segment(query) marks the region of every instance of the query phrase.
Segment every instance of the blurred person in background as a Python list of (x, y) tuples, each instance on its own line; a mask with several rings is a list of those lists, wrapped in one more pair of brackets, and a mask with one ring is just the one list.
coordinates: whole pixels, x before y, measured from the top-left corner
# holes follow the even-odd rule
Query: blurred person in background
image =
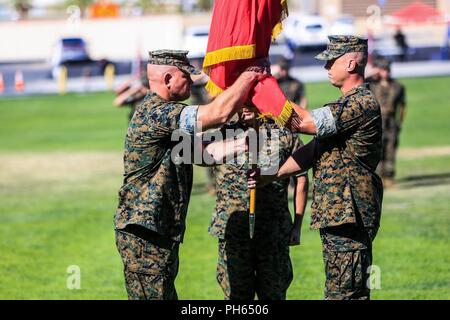
[(383, 143), (382, 158), (377, 168), (377, 172), (382, 178), (386, 188), (392, 187), (394, 183), (396, 160), (396, 156), (400, 131), (405, 118), (406, 110), (406, 98), (405, 87), (391, 76), (391, 63), (387, 58), (379, 57), (374, 59), (373, 65), (374, 69), (374, 73), (369, 80), (370, 88), (380, 105), (382, 118), (382, 139)]
[(130, 121), (134, 114), (136, 108), (144, 99), (149, 89), (149, 84), (146, 71), (147, 70), (143, 69), (140, 74), (139, 78), (134, 78), (126, 82), (119, 87), (115, 90), (116, 96), (114, 100), (113, 104), (118, 107), (126, 106), (130, 107), (130, 111), (128, 115), (128, 120)]
[[(274, 75), (282, 91), (288, 100), (292, 101), (304, 109), (308, 108), (307, 107), (307, 99), (305, 93), (305, 88), (304, 83), (292, 77), (289, 72), (291, 67), (291, 61), (283, 57), (278, 61), (278, 62), (274, 69), (275, 69)], [(296, 179), (291, 179), (289, 187), (289, 193), (293, 194), (296, 186)]]
[(304, 84), (300, 81), (292, 77), (289, 72), (291, 66), (291, 62), (285, 58), (282, 58), (278, 61), (275, 76), (282, 91), (288, 100), (292, 101), (304, 109), (306, 109), (307, 105), (307, 101), (305, 93), (305, 89)]
[(400, 61), (405, 62), (407, 61), (408, 49), (408, 45), (407, 43), (405, 34), (402, 31), (400, 27), (399, 27), (396, 32), (394, 36), (394, 39), (401, 52), (400, 57)]

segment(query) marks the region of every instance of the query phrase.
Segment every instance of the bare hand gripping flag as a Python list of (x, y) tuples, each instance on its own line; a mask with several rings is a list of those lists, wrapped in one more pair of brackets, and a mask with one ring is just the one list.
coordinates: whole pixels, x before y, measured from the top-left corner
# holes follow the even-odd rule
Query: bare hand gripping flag
[[(271, 42), (281, 31), (282, 27), (281, 22), (288, 14), (286, 0), (215, 0), (208, 42), (207, 52), (204, 61), (203, 68), (210, 78), (206, 86), (207, 91), (214, 96), (231, 86), (241, 73), (251, 66), (259, 65), (268, 58), (269, 49)], [(255, 86), (251, 99), (261, 114), (272, 118), (281, 125), (285, 125), (292, 114), (292, 105), (286, 98), (279, 87), (275, 78), (270, 75)]]

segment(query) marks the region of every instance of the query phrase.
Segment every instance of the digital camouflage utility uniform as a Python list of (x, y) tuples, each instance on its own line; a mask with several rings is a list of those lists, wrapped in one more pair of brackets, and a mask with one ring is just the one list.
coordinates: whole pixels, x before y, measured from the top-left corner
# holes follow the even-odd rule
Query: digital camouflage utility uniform
[[(395, 163), (401, 125), (399, 117), (400, 108), (404, 108), (406, 104), (405, 94), (405, 90), (404, 86), (394, 79), (389, 79), (388, 83), (384, 84), (380, 81), (374, 81), (370, 83), (370, 88), (380, 105), (382, 118), (383, 138), (382, 136), (383, 146), (382, 159), (378, 166), (377, 171), (383, 178), (394, 178), (395, 174)], [(390, 68), (390, 62), (380, 59), (379, 67), (386, 69)]]
[[(244, 156), (245, 161), (240, 161), (225, 164), (215, 167), (215, 174), (217, 189), (216, 205), (209, 229), (210, 234), (218, 238), (218, 250), (217, 281), (223, 290), (225, 299), (254, 299), (256, 293), (259, 300), (266, 299), (282, 300), (286, 298), (286, 292), (292, 280), (293, 275), (289, 251), (289, 240), (292, 227), (292, 221), (288, 206), (288, 185), (289, 179), (278, 181), (257, 190), (256, 198), (255, 231), (253, 239), (249, 238), (249, 193), (246, 174), (249, 168), (249, 157), (247, 152)], [(279, 141), (279, 163), (283, 163), (300, 145), (300, 139), (286, 129), (282, 129), (273, 123), (266, 122), (259, 127), (260, 132), (266, 129), (268, 139), (272, 139), (272, 142)], [(244, 130), (248, 130), (237, 123), (226, 126), (223, 130), (240, 128)], [(260, 167), (268, 164), (261, 156)], [(267, 152), (263, 148), (261, 153)]]
[[(287, 74), (287, 76), (283, 78), (277, 79), (277, 81), (282, 91), (287, 99), (297, 104), (300, 104), (301, 100), (305, 95), (305, 89), (304, 84), (300, 81)], [(290, 65), (289, 61), (283, 59), (278, 63), (279, 67), (285, 70), (288, 72)]]
[[(123, 103), (125, 105), (129, 106), (130, 110), (128, 116), (128, 120), (131, 120), (134, 114), (136, 107), (141, 103), (142, 103), (146, 95), (143, 91), (144, 90), (139, 90), (133, 94), (128, 97)], [(144, 88), (149, 89), (149, 84), (146, 72), (142, 72), (140, 76), (139, 83), (140, 81), (139, 86), (142, 87), (146, 87)]]
[[(317, 128), (315, 161), (313, 166), (314, 184), (311, 223), (312, 229), (319, 229), (322, 241), (326, 276), (325, 291), (325, 299), (370, 299), (370, 290), (367, 285), (368, 268), (372, 263), (372, 244), (378, 229), (380, 222), (383, 189), (381, 180), (375, 171), (381, 156), (381, 119), (380, 108), (368, 86), (364, 84), (351, 90), (335, 102), (328, 104), (311, 112)], [(317, 56), (318, 59), (327, 60), (334, 59), (347, 52), (367, 52), (367, 40), (349, 36), (330, 36), (330, 43), (327, 50)]]
[(300, 104), (301, 99), (305, 96), (304, 90), (305, 92), (303, 83), (296, 79), (289, 76), (287, 77), (283, 79), (278, 79), (278, 83), (282, 91), (288, 100), (289, 100), (297, 104)]
[[(183, 239), (187, 211), (192, 184), (192, 164), (175, 164), (171, 159), (171, 149), (179, 141), (171, 141), (173, 131), (179, 129), (188, 134), (193, 134), (196, 118), (197, 107), (173, 101), (166, 101), (151, 91), (137, 108), (129, 126), (125, 142), (124, 165), (124, 183), (119, 192), (119, 203), (115, 218), (116, 244), (124, 265), (125, 280), (127, 292), (130, 299), (177, 299), (174, 282), (178, 269), (178, 248)], [(149, 64), (174, 65), (187, 72), (195, 72), (188, 62), (185, 51), (159, 51), (150, 52)]]

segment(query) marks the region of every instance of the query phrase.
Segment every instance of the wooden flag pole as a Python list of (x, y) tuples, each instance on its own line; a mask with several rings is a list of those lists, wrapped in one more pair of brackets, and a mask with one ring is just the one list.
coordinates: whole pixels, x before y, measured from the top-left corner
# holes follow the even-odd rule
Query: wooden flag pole
[[(250, 194), (249, 215), (249, 229), (250, 239), (252, 239), (254, 235), (255, 225), (256, 200), (256, 188), (252, 188), (251, 190), (250, 188)], [(255, 129), (256, 133), (257, 152), (258, 152), (258, 122), (255, 115), (255, 117), (253, 121), (253, 128)], [(255, 157), (252, 157), (252, 161), (255, 160), (251, 167), (253, 170), (257, 169), (257, 153), (256, 153)]]

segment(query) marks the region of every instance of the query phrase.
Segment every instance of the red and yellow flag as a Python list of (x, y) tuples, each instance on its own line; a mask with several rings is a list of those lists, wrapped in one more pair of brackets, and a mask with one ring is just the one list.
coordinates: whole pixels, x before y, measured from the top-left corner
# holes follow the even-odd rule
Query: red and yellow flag
[[(251, 66), (256, 66), (261, 59), (267, 58), (271, 42), (282, 30), (281, 22), (288, 14), (286, 0), (216, 0), (214, 4), (213, 13), (208, 42), (207, 51), (204, 61), (203, 68), (210, 78), (206, 86), (207, 91), (214, 96), (231, 86), (241, 73)], [(284, 95), (273, 77), (269, 76), (255, 86), (251, 99), (262, 115), (272, 117), (278, 124), (285, 125), (292, 113), (292, 106)]]

